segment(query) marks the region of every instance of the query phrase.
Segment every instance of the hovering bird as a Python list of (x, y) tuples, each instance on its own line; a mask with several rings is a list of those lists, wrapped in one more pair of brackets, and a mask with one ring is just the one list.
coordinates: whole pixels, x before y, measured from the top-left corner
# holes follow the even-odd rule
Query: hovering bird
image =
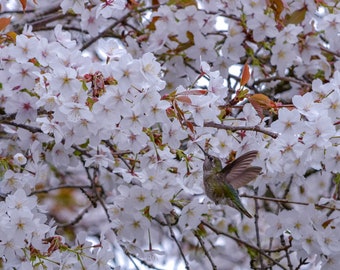
[(209, 154), (199, 145), (205, 156), (205, 159), (203, 165), (203, 181), (206, 195), (217, 204), (226, 204), (236, 209), (241, 213), (252, 219), (251, 214), (246, 210), (241, 201), (238, 194), (237, 189), (245, 185), (256, 178), (263, 168), (256, 166), (251, 166), (252, 161), (256, 158), (258, 151), (250, 151), (237, 158), (231, 163), (222, 168), (222, 164), (219, 158)]

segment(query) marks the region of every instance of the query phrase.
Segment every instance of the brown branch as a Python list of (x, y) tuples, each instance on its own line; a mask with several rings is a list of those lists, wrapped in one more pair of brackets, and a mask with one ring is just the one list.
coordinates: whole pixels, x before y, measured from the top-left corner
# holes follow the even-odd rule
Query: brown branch
[(44, 189), (36, 190), (30, 193), (28, 196), (30, 196), (38, 194), (47, 193), (51, 191), (62, 189), (91, 189), (91, 186), (87, 185), (78, 186), (76, 185), (63, 185), (61, 186), (48, 188)]
[(194, 234), (195, 236), (198, 240), (205, 254), (210, 262), (211, 265), (213, 270), (217, 270), (217, 267), (209, 253), (206, 247), (205, 246), (204, 242), (202, 238), (197, 231), (194, 231)]
[[(324, 47), (320, 46), (319, 48), (323, 51), (327, 53), (331, 54), (337, 57), (340, 57), (340, 53), (333, 51), (330, 50)], [(317, 46), (316, 48), (318, 48)]]
[(305, 82), (292, 77), (272, 76), (274, 77), (270, 77), (256, 80), (257, 81), (253, 82), (253, 85), (257, 85), (262, 83), (276, 81), (286, 81), (301, 85), (306, 87), (310, 88), (313, 86), (309, 83), (307, 83)]
[(135, 268), (135, 269), (139, 270), (139, 268), (136, 263), (133, 259), (132, 257), (136, 257), (134, 258), (138, 259), (138, 257), (129, 252), (127, 248), (121, 244), (120, 245), (120, 246), (123, 250), (125, 254), (130, 260), (134, 266)]
[(204, 221), (202, 221), (202, 224), (207, 227), (218, 235), (223, 235), (237, 242), (238, 243), (243, 245), (256, 251), (282, 269), (287, 270), (286, 268), (277, 261), (271, 257), (255, 246), (254, 246), (248, 242), (240, 239), (234, 236), (219, 230), (212, 225)]
[(127, 19), (132, 16), (133, 13), (141, 13), (148, 10), (152, 9), (156, 7), (159, 7), (159, 5), (156, 5), (152, 6), (144, 8), (137, 10), (132, 10), (122, 17), (110, 25), (104, 30), (96, 36), (83, 45), (80, 51), (83, 51), (89, 47), (98, 40), (103, 37), (108, 33), (112, 30), (111, 29), (122, 23)]
[(234, 20), (238, 22), (241, 22), (241, 20), (238, 16), (231, 14), (227, 14), (226, 15), (225, 10), (219, 9), (219, 13), (218, 15), (222, 17), (228, 18), (229, 19)]
[(169, 229), (171, 238), (174, 240), (179, 250), (181, 256), (183, 260), (185, 265), (185, 269), (189, 270), (190, 268), (189, 263), (186, 258), (181, 246), (178, 241), (176, 237), (172, 228), (171, 222), (169, 220), (168, 216), (164, 215), (165, 218)]
[[(266, 197), (257, 196), (244, 194), (241, 194), (240, 197), (244, 197), (249, 198), (262, 200), (266, 201), (270, 201), (278, 203), (288, 203), (292, 204), (303, 205), (307, 206), (311, 204), (310, 203), (295, 201), (291, 201), (286, 199), (282, 199)], [(314, 203), (315, 208), (320, 208), (334, 210), (340, 211), (340, 208), (338, 208), (330, 206)]]
[(30, 9), (32, 10), (24, 10), (26, 11), (20, 10), (9, 10), (1, 12), (0, 11), (0, 16), (7, 14), (22, 14), (31, 13), (37, 11), (34, 9)]
[[(292, 247), (292, 245), (291, 241), (289, 241), (289, 245), (285, 245), (285, 244), (278, 248), (274, 249), (263, 249), (264, 252), (273, 253), (277, 253), (287, 250)], [(281, 237), (282, 236), (284, 235), (280, 235), (280, 239)]]
[(212, 127), (214, 128), (227, 130), (234, 131), (242, 131), (246, 130), (250, 131), (259, 132), (268, 135), (274, 139), (278, 137), (278, 134), (274, 132), (269, 131), (261, 128), (262, 127), (256, 126), (230, 126), (222, 124), (220, 124), (212, 122), (205, 122), (204, 125), (204, 127)]
[[(134, 265), (135, 269), (139, 270), (139, 269), (136, 263), (133, 259), (134, 258), (140, 262), (143, 265), (147, 266), (149, 269), (162, 270), (162, 269), (155, 266), (149, 263), (141, 258), (140, 258), (135, 254), (131, 252), (121, 243), (119, 245), (123, 251), (124, 253), (132, 263)], [(113, 229), (112, 228), (113, 233), (117, 236), (117, 231)]]
[[(95, 196), (99, 202), (103, 209), (106, 215), (108, 220), (110, 223), (112, 222), (108, 209), (105, 204), (104, 200), (103, 200), (101, 195), (102, 195), (100, 191), (102, 191), (105, 189), (100, 185), (98, 185), (99, 169), (100, 168), (95, 168), (93, 172), (93, 176), (91, 180), (90, 180), (92, 184), (92, 191), (94, 192)], [(99, 191), (99, 187), (100, 189)]]
[[(256, 238), (257, 246), (261, 251), (263, 250), (261, 246), (260, 234), (259, 225), (259, 214), (258, 216), (259, 211), (259, 207), (257, 199), (255, 199), (255, 210), (256, 208), (255, 216), (255, 220), (254, 222), (255, 226)], [(261, 255), (261, 253), (259, 253), (259, 258), (261, 269), (264, 269), (264, 264), (263, 259)], [(256, 194), (257, 194), (257, 189), (255, 190)]]
[[(286, 248), (284, 250), (285, 254), (285, 258), (286, 256), (288, 266), (290, 270), (293, 270), (293, 265), (290, 258), (290, 254), (288, 250), (288, 248), (292, 245), (288, 246), (287, 246), (285, 242), (284, 236), (282, 233), (280, 237), (281, 243), (281, 245)], [(290, 241), (291, 243), (291, 240)]]
[(162, 270), (162, 269), (155, 266), (140, 258), (136, 255), (128, 251), (124, 251), (127, 252), (128, 252), (130, 256), (134, 258), (139, 261), (142, 265), (144, 265), (150, 269), (161, 270)]
[(31, 24), (33, 28), (33, 31), (40, 30), (38, 31), (42, 31), (41, 28), (46, 26), (49, 23), (63, 19), (70, 16), (71, 15), (65, 14), (61, 14), (55, 13), (57, 14), (51, 14), (51, 16), (45, 17), (40, 20), (37, 20), (29, 24)]
[(68, 223), (58, 225), (58, 227), (67, 227), (72, 226), (78, 223), (89, 210), (91, 207), (92, 209), (92, 204), (89, 205), (85, 208), (83, 210), (74, 220)]
[(33, 133), (42, 133), (42, 130), (40, 128), (29, 126), (30, 125), (20, 124), (16, 123), (4, 120), (5, 121), (1, 121), (0, 124), (3, 124), (12, 126), (25, 129)]
[(132, 11), (131, 11), (124, 16), (110, 25), (104, 30), (96, 36), (91, 39), (87, 42), (81, 47), (80, 51), (83, 51), (89, 47), (98, 40), (103, 37), (107, 34), (107, 32), (111, 31), (111, 29), (115, 27), (131, 16)]

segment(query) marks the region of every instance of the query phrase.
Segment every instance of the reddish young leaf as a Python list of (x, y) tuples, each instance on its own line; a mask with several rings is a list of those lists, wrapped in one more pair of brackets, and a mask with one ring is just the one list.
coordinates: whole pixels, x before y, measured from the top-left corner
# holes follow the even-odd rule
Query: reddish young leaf
[(191, 100), (188, 96), (184, 95), (179, 95), (181, 96), (177, 96), (176, 99), (177, 101), (188, 104), (192, 104)]
[(186, 124), (188, 128), (189, 128), (192, 133), (196, 133), (195, 132), (194, 126), (191, 122), (187, 121), (186, 120)]
[(326, 6), (326, 2), (325, 4), (324, 0), (314, 0), (317, 6), (321, 5)]
[(246, 63), (244, 66), (242, 73), (242, 75), (240, 83), (241, 87), (247, 84), (250, 78), (250, 72), (248, 64)]
[(262, 94), (255, 94), (251, 96), (247, 96), (249, 101), (256, 111), (261, 119), (265, 118), (264, 117), (263, 111), (266, 110), (268, 110), (276, 108), (275, 102), (274, 102), (267, 97), (266, 95)]
[(209, 92), (207, 90), (203, 89), (198, 89), (194, 90), (189, 90), (181, 92), (177, 94), (178, 96), (181, 95), (205, 95)]
[(252, 96), (248, 96), (248, 100), (251, 101), (255, 102), (264, 109), (271, 109), (276, 107), (275, 104), (270, 98), (263, 94), (253, 94)]
[(127, 5), (125, 5), (129, 8), (127, 9), (132, 9), (130, 10), (137, 8), (140, 4), (135, 0), (128, 0), (127, 3)]
[(180, 122), (183, 123), (181, 122), (185, 119), (184, 114), (184, 113), (178, 105), (176, 101), (174, 101), (173, 104), (176, 114), (177, 117)]
[(258, 114), (258, 115), (262, 120), (264, 117), (263, 108), (256, 102), (253, 100), (249, 99), (249, 101), (254, 108)]
[(11, 18), (9, 17), (7, 18), (3, 17), (5, 18), (0, 18), (0, 31), (3, 31), (9, 24), (11, 20)]
[(27, 10), (26, 9), (27, 4), (27, 0), (19, 0), (22, 6), (23, 11)]

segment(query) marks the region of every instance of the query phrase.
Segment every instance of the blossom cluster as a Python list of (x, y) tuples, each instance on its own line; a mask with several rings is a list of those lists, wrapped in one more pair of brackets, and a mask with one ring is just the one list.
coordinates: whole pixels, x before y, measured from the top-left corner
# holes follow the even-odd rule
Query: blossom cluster
[[(338, 126), (340, 113), (339, 30), (339, 4), (332, 1), (276, 1), (256, 0), (228, 1), (139, 1), (109, 0), (82, 1), (62, 0), (53, 4), (22, 1), (4, 5), (1, 17), (13, 12), (13, 23), (3, 28), (0, 42), (0, 196), (0, 266), (6, 269), (123, 269), (143, 267), (194, 267), (219, 269), (228, 261), (228, 269), (276, 267), (282, 269), (300, 268), (306, 265), (312, 269), (338, 269), (340, 252), (339, 191), (340, 155)], [(204, 155), (197, 144), (222, 160), (223, 165), (251, 149), (260, 152), (253, 164), (262, 167), (262, 174), (247, 187), (242, 187), (239, 192), (246, 207), (256, 217), (252, 220), (244, 218), (233, 208), (214, 204), (204, 195), (202, 166)], [(53, 17), (56, 9), (63, 15)], [(234, 72), (241, 67), (240, 75)]]

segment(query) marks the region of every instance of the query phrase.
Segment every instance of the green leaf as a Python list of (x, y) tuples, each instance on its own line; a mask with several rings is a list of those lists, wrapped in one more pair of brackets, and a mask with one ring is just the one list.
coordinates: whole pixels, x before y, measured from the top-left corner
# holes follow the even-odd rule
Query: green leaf
[(294, 24), (297, 25), (301, 23), (305, 18), (305, 16), (307, 11), (306, 7), (302, 7), (304, 8), (295, 11), (291, 14), (286, 16), (286, 25), (290, 24)]
[(340, 183), (340, 173), (339, 173), (337, 174), (336, 174), (333, 180), (336, 185), (339, 185)]
[(90, 141), (89, 140), (88, 138), (87, 141), (84, 143), (79, 145), (80, 147), (84, 149), (85, 148), (88, 146)]
[(86, 91), (88, 91), (88, 88), (85, 81), (82, 81), (82, 89)]

